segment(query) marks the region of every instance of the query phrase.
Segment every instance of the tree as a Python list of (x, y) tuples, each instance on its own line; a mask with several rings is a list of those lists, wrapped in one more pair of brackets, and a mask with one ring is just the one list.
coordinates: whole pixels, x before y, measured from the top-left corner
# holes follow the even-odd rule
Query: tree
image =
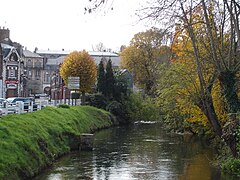
[[(85, 13), (91, 13), (97, 10), (97, 9), (101, 9), (101, 8), (104, 4), (109, 4), (108, 3), (108, 1), (114, 2), (112, 1), (114, 0), (97, 0), (91, 1), (93, 0), (87, 0), (89, 1), (89, 5), (84, 7)], [(105, 6), (104, 8), (108, 9), (113, 10), (112, 3), (110, 3), (110, 4), (107, 8), (106, 5)]]
[(97, 85), (97, 91), (103, 94), (104, 95), (106, 95), (106, 81), (105, 70), (103, 62), (103, 60), (101, 60), (98, 66), (98, 70)]
[[(238, 1), (234, 0), (229, 1), (225, 0), (208, 1), (204, 0), (178, 0), (174, 1), (164, 0), (152, 0), (147, 7), (143, 7), (139, 14), (140, 19), (144, 20), (145, 19), (157, 22), (170, 22), (165, 24), (169, 27), (180, 26), (180, 30), (184, 30), (188, 36), (187, 36), (191, 42), (192, 50), (188, 55), (194, 58), (195, 68), (197, 75), (199, 94), (198, 98), (194, 99), (195, 103), (201, 110), (207, 118), (213, 129), (216, 135), (222, 138), (223, 132), (223, 128), (221, 125), (220, 120), (216, 113), (216, 108), (214, 105), (212, 90), (215, 83), (219, 81), (222, 94), (227, 104), (227, 113), (235, 113), (239, 111), (240, 106), (238, 94), (239, 90), (237, 85), (240, 68), (240, 28), (239, 24), (240, 10), (240, 6)], [(235, 137), (230, 138), (230, 140), (223, 137), (235, 156), (237, 155), (236, 148), (236, 141)], [(206, 77), (206, 65), (212, 66), (212, 71)], [(102, 5), (106, 1), (101, 1), (100, 5)], [(236, 130), (232, 130), (233, 137)]]
[(107, 63), (106, 70), (106, 75), (105, 73), (106, 81), (106, 96), (111, 99), (113, 97), (114, 89), (115, 80), (112, 67), (112, 62), (110, 58)]
[[(152, 6), (148, 8), (143, 8), (144, 13), (142, 19), (146, 18), (150, 18), (153, 20), (160, 20), (168, 18), (173, 26), (177, 19), (181, 31), (186, 31), (187, 36), (191, 42), (192, 50), (190, 56), (194, 57), (195, 67), (198, 78), (199, 98), (194, 99), (195, 102), (207, 118), (213, 129), (216, 135), (223, 138), (230, 148), (234, 156), (237, 156), (236, 145), (236, 141), (235, 137), (231, 136), (230, 140), (223, 137), (223, 130), (219, 118), (216, 113), (216, 108), (214, 105), (212, 90), (213, 86), (217, 79), (218, 79), (221, 85), (222, 91), (227, 103), (229, 113), (236, 113), (239, 109), (239, 101), (237, 95), (236, 82), (236, 76), (240, 69), (240, 65), (238, 47), (240, 34), (238, 22), (239, 16), (239, 5), (234, 1), (223, 1), (224, 5), (219, 1), (192, 0), (188, 1), (179, 0), (175, 1), (160, 0), (156, 1), (154, 0), (155, 3), (151, 3)], [(213, 70), (206, 77), (206, 65), (212, 66)], [(234, 129), (232, 134), (235, 134)]]
[(130, 78), (126, 72), (124, 71), (126, 70), (119, 70), (114, 73), (115, 80), (114, 87), (114, 91), (113, 96), (116, 101), (121, 102), (126, 97), (130, 94), (130, 87), (131, 83), (129, 78)]
[(166, 46), (162, 45), (162, 41), (167, 33), (163, 31), (156, 28), (152, 28), (146, 31), (135, 34), (130, 43), (129, 47), (125, 48), (121, 54), (121, 63), (122, 67), (128, 69), (132, 73), (134, 77), (134, 81), (136, 82), (138, 86), (144, 90), (145, 94), (154, 95), (156, 86), (157, 71), (157, 67), (160, 63), (168, 61), (170, 53), (170, 48)]
[(96, 47), (92, 46), (93, 51), (98, 51), (102, 52), (106, 51), (106, 48), (102, 42), (101, 42), (96, 45), (94, 46)]
[(86, 103), (85, 102), (85, 94), (86, 92), (90, 92), (96, 81), (97, 70), (95, 60), (84, 50), (79, 52), (75, 51), (66, 56), (63, 63), (60, 68), (60, 74), (64, 80), (65, 84), (68, 84), (68, 77), (80, 77), (80, 88), (79, 90), (82, 94), (82, 104)]

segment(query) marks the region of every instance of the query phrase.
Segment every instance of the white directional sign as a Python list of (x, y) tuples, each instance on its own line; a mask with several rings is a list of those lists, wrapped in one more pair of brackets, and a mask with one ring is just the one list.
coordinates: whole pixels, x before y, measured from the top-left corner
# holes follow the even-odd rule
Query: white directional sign
[(68, 89), (80, 89), (80, 77), (68, 77)]

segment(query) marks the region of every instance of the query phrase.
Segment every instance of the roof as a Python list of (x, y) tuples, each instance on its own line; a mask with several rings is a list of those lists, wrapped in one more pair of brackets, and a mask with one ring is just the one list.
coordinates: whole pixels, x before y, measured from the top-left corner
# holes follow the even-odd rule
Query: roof
[(41, 58), (43, 57), (39, 55), (28, 50), (23, 50), (23, 55), (24, 57), (33, 58)]
[(52, 59), (48, 59), (46, 65), (58, 65), (64, 61), (64, 58), (67, 56), (60, 56), (60, 57)]
[[(36, 53), (40, 55), (45, 55), (43, 54), (48, 55), (46, 54), (51, 55), (67, 55), (71, 53), (72, 52), (74, 51), (69, 51), (63, 50), (59, 51), (55, 50), (37, 50)], [(109, 52), (93, 51), (88, 51), (89, 55), (94, 56), (103, 56), (114, 57), (118, 57), (118, 54), (116, 53)]]
[(3, 51), (3, 54), (4, 58), (5, 58), (9, 57), (13, 49), (17, 49), (15, 47), (4, 43), (0, 43)]
[(10, 49), (14, 48), (14, 47), (4, 43), (1, 43), (1, 47), (5, 49)]
[[(118, 56), (103, 56), (105, 55), (93, 56), (91, 55), (95, 61), (97, 65), (98, 65), (103, 57), (107, 58), (106, 59), (106, 60), (111, 59), (112, 63), (112, 66), (120, 66), (120, 57)], [(49, 58), (47, 61), (46, 65), (60, 65), (58, 64), (63, 63), (64, 59), (67, 56), (61, 56), (57, 58)]]
[(94, 56), (102, 56), (100, 57), (104, 56), (107, 57), (105, 56), (110, 57), (116, 57), (120, 56), (116, 53), (108, 52), (92, 51), (88, 51), (89, 55)]
[(60, 55), (67, 55), (71, 53), (73, 51), (69, 51), (61, 50), (63, 51), (53, 50), (37, 50), (35, 53), (43, 55), (46, 54), (53, 55), (57, 55), (55, 54)]

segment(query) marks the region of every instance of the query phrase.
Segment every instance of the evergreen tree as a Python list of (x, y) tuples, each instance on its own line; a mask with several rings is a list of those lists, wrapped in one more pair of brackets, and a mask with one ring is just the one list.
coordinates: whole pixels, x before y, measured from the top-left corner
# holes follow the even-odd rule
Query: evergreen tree
[(104, 95), (106, 95), (106, 79), (104, 67), (103, 60), (101, 60), (98, 67), (98, 71), (97, 86), (97, 91), (103, 94)]
[(115, 81), (113, 72), (112, 67), (112, 62), (110, 58), (107, 63), (106, 72), (106, 95), (108, 98), (112, 98), (113, 97), (114, 89), (114, 85)]
[(124, 99), (121, 98), (128, 96), (128, 94), (130, 91), (127, 77), (119, 71), (120, 72), (115, 73), (115, 77), (114, 90), (113, 96), (116, 101), (120, 102)]

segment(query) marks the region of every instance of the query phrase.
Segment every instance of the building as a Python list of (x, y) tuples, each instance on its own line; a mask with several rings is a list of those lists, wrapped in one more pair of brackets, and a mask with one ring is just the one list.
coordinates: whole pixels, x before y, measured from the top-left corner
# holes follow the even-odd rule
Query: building
[(43, 88), (43, 84), (44, 78), (43, 77), (44, 71), (43, 73), (44, 67), (44, 58), (39, 55), (28, 50), (23, 50), (23, 55), (22, 59), (24, 63), (23, 72), (21, 77), (23, 82), (22, 85), (24, 90), (22, 96), (26, 97), (27, 96), (39, 94), (43, 94), (44, 93)]
[(21, 81), (21, 76), (23, 63), (21, 58), (22, 54), (22, 47), (19, 43), (13, 42), (10, 39), (10, 30), (3, 27), (2, 29), (0, 26), (0, 97), (6, 98), (11, 97), (18, 96), (20, 95), (22, 90)]
[[(64, 59), (67, 55), (71, 53), (71, 51), (65, 51), (64, 49), (60, 51), (43, 50), (39, 50), (36, 48), (34, 52), (42, 57), (43, 57), (44, 64), (43, 77), (43, 85), (44, 93), (49, 94), (51, 98), (56, 100), (62, 99), (69, 98), (69, 91), (66, 87), (59, 73), (60, 64), (63, 63)], [(89, 55), (93, 57), (95, 59), (97, 66), (103, 58), (103, 61), (104, 59), (106, 65), (109, 59), (111, 59), (113, 68), (118, 68), (120, 65), (120, 58), (118, 54), (110, 52), (102, 52), (88, 51)]]

